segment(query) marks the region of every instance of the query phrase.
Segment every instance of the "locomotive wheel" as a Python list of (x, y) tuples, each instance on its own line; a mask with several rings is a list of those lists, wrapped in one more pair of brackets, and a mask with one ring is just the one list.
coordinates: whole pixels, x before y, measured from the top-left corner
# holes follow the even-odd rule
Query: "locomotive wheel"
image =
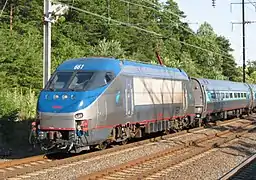
[(121, 142), (122, 145), (124, 145), (128, 143), (128, 138), (127, 138), (122, 141)]
[(163, 132), (167, 135), (170, 134), (170, 130), (166, 130)]
[(101, 151), (102, 150), (107, 149), (107, 148), (109, 144), (108, 142), (103, 142), (99, 144), (98, 147)]

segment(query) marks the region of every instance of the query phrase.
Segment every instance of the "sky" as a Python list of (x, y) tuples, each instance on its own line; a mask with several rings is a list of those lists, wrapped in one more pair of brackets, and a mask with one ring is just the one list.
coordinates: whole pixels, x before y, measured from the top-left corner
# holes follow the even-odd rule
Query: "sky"
[[(218, 35), (222, 35), (230, 40), (231, 46), (234, 50), (233, 54), (235, 58), (238, 65), (241, 66), (243, 62), (242, 53), (242, 24), (233, 25), (233, 31), (231, 22), (241, 22), (242, 18), (242, 5), (232, 5), (232, 12), (230, 3), (234, 3), (241, 2), (241, 0), (216, 0), (216, 6), (214, 9), (212, 6), (212, 0), (173, 0), (178, 3), (179, 7), (187, 16), (186, 20), (193, 23), (199, 23), (190, 25), (195, 32), (201, 24), (206, 21), (211, 24), (215, 31)], [(246, 60), (256, 60), (256, 23), (246, 25)], [(254, 6), (250, 4), (245, 5), (245, 20), (256, 21), (256, 10)], [(248, 0), (244, 1), (248, 3)], [(255, 1), (251, 0), (249, 1)]]

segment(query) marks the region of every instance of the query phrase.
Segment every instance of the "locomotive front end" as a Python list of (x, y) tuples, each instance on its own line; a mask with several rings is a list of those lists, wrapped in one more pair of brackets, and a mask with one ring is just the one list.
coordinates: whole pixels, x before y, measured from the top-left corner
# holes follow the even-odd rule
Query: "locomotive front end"
[(111, 66), (104, 65), (104, 59), (82, 59), (70, 60), (65, 62), (59, 66), (51, 77), (44, 89), (40, 93), (37, 106), (37, 119), (32, 126), (32, 130), (37, 143), (41, 146), (41, 149), (45, 151), (50, 151), (54, 150), (68, 152), (79, 152), (83, 150), (87, 150), (95, 146), (93, 134), (93, 129), (96, 125), (97, 121), (97, 111), (98, 109), (96, 101), (106, 89), (114, 77), (114, 73), (106, 67), (113, 67)]
[(60, 150), (67, 151), (76, 150), (82, 147), (87, 150), (89, 146), (88, 134), (89, 122), (91, 119), (95, 119), (93, 110), (93, 106), (90, 106), (92, 102), (96, 99), (97, 95), (89, 92), (83, 91), (92, 78), (94, 73), (88, 72), (80, 72), (76, 71), (70, 72), (63, 72), (57, 71), (49, 82), (44, 90), (40, 94), (37, 107), (37, 122), (36, 120), (37, 137), (42, 149), (46, 151), (53, 150)]
[[(75, 95), (68, 93), (62, 94), (60, 93), (47, 93), (45, 92), (40, 95), (38, 106), (38, 114), (36, 123), (37, 131), (37, 137), (43, 151), (47, 151), (56, 150), (60, 151), (61, 150), (69, 152), (73, 150), (77, 151), (81, 146), (84, 149), (88, 149), (88, 138), (89, 118), (95, 118), (93, 117), (88, 117), (86, 110), (80, 110), (73, 112), (65, 112), (69, 105), (70, 106), (75, 109), (80, 109), (83, 105), (83, 100), (72, 100), (71, 97)], [(46, 112), (44, 111), (46, 107), (53, 110), (53, 112)], [(52, 96), (52, 100), (48, 99)], [(54, 99), (54, 97), (59, 99), (60, 100)], [(61, 102), (65, 100), (65, 103)], [(45, 101), (49, 101), (48, 103)], [(57, 104), (59, 105), (52, 105)]]

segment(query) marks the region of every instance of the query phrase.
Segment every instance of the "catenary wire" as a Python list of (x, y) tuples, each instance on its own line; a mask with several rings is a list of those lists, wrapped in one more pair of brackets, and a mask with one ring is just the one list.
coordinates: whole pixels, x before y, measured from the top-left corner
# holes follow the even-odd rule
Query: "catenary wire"
[(0, 16), (1, 17), (5, 8), (7, 4), (8, 0), (6, 0), (4, 5), (1, 11)]
[(68, 4), (56, 1), (54, 1), (67, 6), (71, 8), (72, 9), (89, 14), (97, 17), (111, 21), (122, 25), (136, 29), (147, 33), (155, 35), (159, 37), (169, 39), (191, 47), (202, 50), (203, 51), (214, 54), (224, 57), (228, 58), (229, 59), (233, 59), (232, 57), (228, 56), (218, 53), (208, 50), (204, 48), (181, 41), (171, 37), (166, 37), (163, 35), (159, 33), (142, 28), (138, 27), (139, 26), (132, 25), (129, 23), (124, 22), (120, 21), (101, 15), (95, 13), (82, 9), (69, 5)]

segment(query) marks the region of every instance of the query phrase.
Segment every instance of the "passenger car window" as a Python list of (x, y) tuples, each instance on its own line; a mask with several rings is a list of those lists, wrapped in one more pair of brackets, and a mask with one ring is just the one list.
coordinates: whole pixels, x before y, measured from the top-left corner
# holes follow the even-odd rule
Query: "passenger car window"
[(226, 98), (229, 98), (229, 93), (226, 93)]

